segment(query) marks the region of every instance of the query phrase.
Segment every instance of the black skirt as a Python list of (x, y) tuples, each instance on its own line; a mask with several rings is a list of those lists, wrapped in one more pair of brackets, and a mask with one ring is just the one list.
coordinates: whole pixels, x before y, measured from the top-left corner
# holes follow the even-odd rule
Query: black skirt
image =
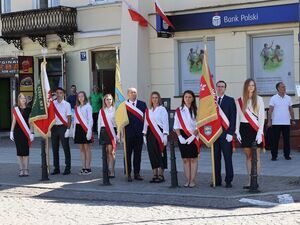
[[(152, 169), (161, 168), (163, 169), (167, 169), (167, 156), (166, 145), (164, 148), (163, 152), (161, 152), (158, 142), (154, 135), (151, 131), (149, 127), (147, 133), (147, 148), (150, 161)], [(162, 130), (161, 127), (160, 129)]]
[[(112, 145), (111, 140), (107, 132), (105, 127), (101, 127), (100, 132), (99, 146), (100, 145)], [(118, 128), (114, 127), (115, 134), (117, 135), (117, 129)]]
[[(178, 139), (178, 145), (181, 153), (181, 157), (184, 158), (197, 158), (198, 156), (198, 150), (196, 145), (193, 141), (192, 143), (188, 145), (189, 144), (181, 144)], [(183, 138), (187, 139), (188, 137), (181, 128), (180, 130), (180, 134), (184, 137)]]
[(15, 130), (14, 133), (14, 140), (16, 147), (17, 152), (17, 156), (29, 156), (29, 146), (27, 136), (20, 130)]
[(86, 135), (86, 133), (80, 124), (76, 124), (75, 131), (74, 143), (77, 144), (89, 144), (93, 142), (91, 138), (91, 140), (87, 140)]
[[(240, 126), (240, 130), (239, 130), (241, 137), (241, 147), (244, 148), (250, 148), (252, 147), (252, 143), (255, 141), (257, 133), (252, 127), (249, 123), (242, 123), (241, 121)], [(263, 147), (263, 144), (261, 143), (256, 147)]]

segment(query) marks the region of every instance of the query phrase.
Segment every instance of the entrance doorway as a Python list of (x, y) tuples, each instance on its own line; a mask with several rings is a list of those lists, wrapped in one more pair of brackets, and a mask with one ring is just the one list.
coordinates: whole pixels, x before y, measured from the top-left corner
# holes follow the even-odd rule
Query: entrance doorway
[(10, 86), (10, 78), (1, 78), (0, 81), (0, 88), (1, 92), (0, 99), (0, 131), (6, 131), (10, 129), (11, 121), (11, 96), (10, 91), (11, 93)]
[(100, 91), (104, 95), (110, 93), (113, 97), (115, 94), (115, 73), (116, 59), (116, 55), (115, 51), (101, 51), (99, 52), (93, 52), (92, 54), (92, 58), (93, 80), (93, 85), (97, 85), (99, 87)]

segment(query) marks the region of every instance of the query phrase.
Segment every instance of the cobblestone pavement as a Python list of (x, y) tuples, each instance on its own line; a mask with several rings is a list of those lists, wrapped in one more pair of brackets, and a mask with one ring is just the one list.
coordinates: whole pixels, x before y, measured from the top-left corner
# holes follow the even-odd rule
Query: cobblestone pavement
[(135, 224), (228, 224), (232, 225), (239, 224), (282, 224), (287, 225), (300, 224), (300, 203), (281, 205), (267, 208), (251, 207), (235, 208), (226, 210), (164, 205), (144, 203), (125, 203), (91, 200), (46, 198), (34, 196), (41, 190), (22, 190), (25, 188), (16, 188), (9, 191), (0, 192), (0, 208), (1, 224), (16, 224), (20, 225), (37, 224)]

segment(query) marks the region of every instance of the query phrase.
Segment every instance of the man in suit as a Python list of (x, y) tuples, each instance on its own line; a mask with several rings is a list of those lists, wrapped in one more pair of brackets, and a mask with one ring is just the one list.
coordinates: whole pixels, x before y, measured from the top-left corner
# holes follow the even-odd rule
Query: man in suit
[(126, 143), (126, 150), (128, 174), (128, 182), (132, 182), (131, 172), (132, 168), (131, 163), (132, 153), (134, 154), (133, 158), (134, 180), (144, 180), (140, 175), (141, 156), (143, 144), (143, 134), (144, 114), (147, 107), (145, 102), (141, 101), (137, 99), (137, 92), (136, 88), (130, 87), (127, 92), (128, 96), (128, 100), (126, 102), (126, 107), (129, 120), (129, 124), (125, 127)]
[(225, 180), (226, 184), (226, 188), (232, 188), (233, 172), (232, 158), (233, 148), (232, 144), (233, 140), (233, 135), (235, 131), (236, 127), (236, 107), (235, 100), (231, 97), (225, 95), (225, 92), (227, 85), (225, 81), (220, 80), (216, 83), (217, 87), (216, 89), (217, 95), (217, 101), (222, 122), (222, 127), (223, 131), (219, 138), (215, 141), (214, 146), (215, 170), (216, 186), (222, 186), (221, 165), (221, 153), (223, 153), (225, 164), (226, 175)]

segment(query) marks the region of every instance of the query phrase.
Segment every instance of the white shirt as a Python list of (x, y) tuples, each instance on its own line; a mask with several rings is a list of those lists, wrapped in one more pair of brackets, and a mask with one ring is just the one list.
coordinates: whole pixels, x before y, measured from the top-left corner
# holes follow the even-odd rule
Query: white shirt
[[(64, 100), (63, 99), (60, 103), (56, 100), (53, 101), (56, 108), (62, 117), (67, 123), (68, 121), (68, 116), (70, 116), (72, 115), (71, 108), (71, 104)], [(55, 113), (55, 117), (56, 125), (61, 125), (63, 124), (57, 116)]]
[(272, 96), (269, 103), (269, 106), (273, 106), (274, 108), (272, 115), (272, 125), (290, 125), (290, 121), (291, 117), (290, 114), (289, 107), (292, 106), (292, 101), (290, 96), (286, 95), (283, 96), (285, 97), (281, 97), (279, 94), (275, 94), (277, 95)]
[[(196, 129), (196, 119), (193, 113), (193, 117), (192, 118), (188, 108), (185, 105), (182, 109), (180, 106), (181, 115), (186, 127), (190, 133), (193, 133)], [(175, 113), (174, 121), (174, 125), (173, 128), (176, 129), (184, 129), (181, 126), (181, 125), (178, 118), (177, 113)]]
[[(116, 127), (115, 116), (115, 108), (111, 106), (112, 107), (106, 108), (108, 107), (104, 108), (104, 110), (107, 120), (111, 122), (114, 127)], [(102, 127), (105, 127), (104, 121), (100, 119), (101, 111), (99, 111), (98, 120), (98, 129)]]
[[(93, 124), (92, 112), (92, 108), (90, 104), (88, 103), (87, 103), (84, 105), (77, 106), (77, 110), (80, 110), (81, 114), (84, 118), (87, 124), (88, 129), (91, 130), (92, 130)], [(74, 120), (75, 124), (80, 124), (80, 123), (77, 118), (76, 115)]]
[[(252, 106), (252, 100), (248, 100), (246, 108), (255, 115), (255, 116), (258, 120), (259, 128), (259, 132), (263, 133), (264, 124), (265, 118), (265, 109), (264, 105), (263, 98), (259, 96), (257, 96), (257, 100), (258, 114), (254, 112), (254, 110)], [(236, 127), (236, 133), (239, 132), (240, 125), (241, 121), (243, 123), (249, 123), (242, 112), (238, 102), (236, 102), (237, 108)]]
[[(163, 129), (163, 133), (165, 134), (169, 134), (169, 125), (168, 114), (166, 108), (162, 106), (157, 106), (154, 111), (153, 108), (149, 109), (149, 114), (151, 113), (152, 116), (158, 126)], [(144, 124), (143, 133), (145, 134), (147, 133), (148, 125), (148, 123), (146, 119), (144, 120)]]

